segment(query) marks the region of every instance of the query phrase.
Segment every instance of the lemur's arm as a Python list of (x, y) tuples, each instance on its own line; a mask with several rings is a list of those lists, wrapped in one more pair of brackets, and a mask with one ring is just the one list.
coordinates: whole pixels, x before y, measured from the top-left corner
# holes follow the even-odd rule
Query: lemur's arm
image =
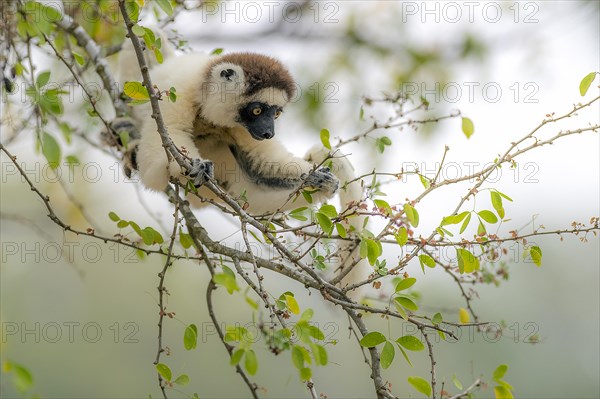
[(304, 160), (294, 157), (284, 150), (284, 156), (280, 157), (280, 162), (275, 161), (276, 158), (265, 158), (262, 153), (253, 152), (249, 152), (232, 144), (229, 148), (236, 161), (248, 179), (256, 185), (275, 190), (294, 190), (302, 185), (319, 189), (326, 194), (332, 194), (337, 190), (338, 182), (336, 178), (329, 172), (328, 168), (319, 168), (315, 170), (313, 165)]
[[(229, 149), (245, 178), (245, 182), (241, 182), (240, 187), (234, 187), (234, 190), (248, 189), (243, 184), (254, 186), (252, 191), (257, 193), (253, 201), (249, 196), (251, 206), (259, 205), (254, 203), (267, 199), (271, 204), (271, 209), (276, 209), (288, 200), (288, 195), (302, 187), (316, 190), (313, 195), (315, 201), (320, 202), (332, 197), (338, 188), (338, 179), (326, 168), (313, 167), (324, 159), (319, 159), (312, 163), (296, 157), (289, 153), (281, 143), (275, 139), (262, 142), (239, 139), (235, 143), (229, 144)], [(292, 206), (300, 206), (297, 201)]]

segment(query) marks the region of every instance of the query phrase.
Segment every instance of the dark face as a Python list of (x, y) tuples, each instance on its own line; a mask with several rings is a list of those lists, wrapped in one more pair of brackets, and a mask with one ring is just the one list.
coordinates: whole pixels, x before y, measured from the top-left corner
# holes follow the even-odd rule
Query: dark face
[(241, 124), (247, 129), (255, 140), (271, 139), (274, 135), (274, 121), (280, 115), (282, 111), (281, 107), (258, 102), (252, 102), (241, 108), (239, 112), (239, 119)]

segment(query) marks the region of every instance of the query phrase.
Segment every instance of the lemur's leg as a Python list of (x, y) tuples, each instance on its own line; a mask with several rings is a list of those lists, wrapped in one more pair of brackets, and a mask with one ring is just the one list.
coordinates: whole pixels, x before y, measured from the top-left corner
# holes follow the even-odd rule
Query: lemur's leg
[(200, 186), (205, 180), (207, 175), (213, 177), (213, 162), (201, 159), (198, 151), (190, 134), (184, 131), (170, 128), (168, 132), (176, 147), (192, 160), (192, 169), (189, 171), (182, 170), (179, 164), (173, 159), (168, 158), (159, 135), (156, 131), (153, 119), (144, 123), (141, 134), (142, 138), (140, 141), (137, 153), (137, 162), (141, 179), (144, 185), (156, 191), (162, 191), (167, 185), (171, 176), (179, 178), (182, 184), (186, 184), (187, 178), (183, 175), (189, 175), (196, 186)]

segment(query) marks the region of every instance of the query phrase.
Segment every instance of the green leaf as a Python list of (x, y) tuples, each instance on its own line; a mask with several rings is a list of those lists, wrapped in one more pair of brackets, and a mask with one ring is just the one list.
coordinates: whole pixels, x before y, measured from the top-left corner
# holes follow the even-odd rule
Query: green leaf
[(595, 78), (596, 74), (596, 72), (591, 72), (582, 79), (579, 86), (580, 95), (584, 97)]
[(130, 222), (125, 220), (121, 220), (117, 222), (117, 227), (120, 229), (124, 228), (130, 225)]
[(125, 2), (127, 14), (130, 16), (131, 20), (135, 22), (138, 21), (140, 12), (140, 8), (136, 1), (127, 1)]
[(382, 343), (387, 341), (385, 336), (382, 333), (374, 331), (376, 332), (371, 332), (367, 334), (360, 340), (360, 344), (361, 346), (369, 348), (374, 347)]
[(222, 48), (215, 48), (211, 53), (211, 55), (218, 55), (222, 53), (223, 53), (224, 49)]
[(319, 212), (325, 215), (330, 218), (334, 218), (338, 216), (338, 214), (336, 208), (332, 205), (326, 204), (322, 206), (321, 206), (319, 210)]
[(393, 301), (394, 305), (397, 311), (404, 320), (408, 321), (408, 316), (404, 308), (396, 301)]
[(324, 147), (330, 150), (331, 150), (330, 137), (330, 132), (326, 129), (322, 129), (320, 132), (320, 138), (322, 143)]
[(471, 119), (464, 117), (462, 119), (462, 130), (466, 137), (470, 138), (474, 132), (474, 125)]
[(425, 347), (423, 343), (417, 338), (413, 336), (407, 335), (397, 338), (396, 342), (403, 347), (411, 351), (421, 351), (425, 349)]
[(393, 345), (393, 344), (388, 341), (387, 340), (380, 355), (381, 366), (383, 369), (387, 369), (392, 363), (394, 359), (395, 355), (395, 349)]
[(190, 248), (194, 243), (192, 238), (191, 235), (186, 233), (180, 232), (179, 238), (180, 236), (180, 242), (183, 248), (186, 249)]
[(387, 146), (393, 145), (392, 144), (392, 142), (390, 138), (386, 136), (382, 136), (380, 139), (383, 144)]
[(258, 367), (257, 359), (256, 356), (255, 352), (251, 349), (245, 352), (245, 357), (244, 366), (247, 372), (251, 375), (255, 375), (257, 371)]
[(300, 308), (294, 296), (290, 295), (285, 295), (285, 299), (287, 307), (292, 313), (298, 315), (300, 312)]
[(318, 327), (313, 325), (309, 325), (308, 328), (308, 332), (309, 336), (316, 340), (323, 340), (325, 339), (325, 335), (324, 334)]
[(114, 212), (110, 211), (112, 212), (109, 212), (108, 216), (112, 221), (117, 222), (122, 219)]
[(368, 255), (368, 248), (367, 241), (368, 240), (364, 239), (360, 241), (359, 250), (359, 254), (362, 259), (366, 258)]
[(191, 324), (186, 327), (186, 328), (184, 332), (184, 348), (189, 351), (190, 350), (195, 349), (197, 346), (197, 341), (198, 333), (197, 328), (195, 324)]
[(258, 310), (259, 306), (259, 304), (248, 296), (245, 296), (246, 303), (252, 308), (255, 310)]
[(312, 318), (314, 314), (314, 310), (311, 308), (307, 308), (302, 314), (300, 320), (306, 321), (310, 321)]
[(429, 179), (424, 176), (420, 174), (419, 175), (419, 176), (421, 183), (424, 187), (426, 189), (428, 189), (429, 188), (431, 184)]
[(56, 169), (59, 165), (61, 157), (61, 150), (59, 145), (57, 141), (48, 133), (44, 132), (42, 138), (42, 152), (47, 160), (49, 165), (52, 169)]
[(292, 210), (288, 215), (291, 217), (297, 220), (303, 221), (307, 221), (308, 220), (306, 216), (305, 216), (301, 214), (309, 208), (306, 207), (303, 207)]
[(79, 65), (83, 65), (85, 64), (85, 60), (83, 56), (75, 52), (71, 52), (75, 60)]
[(161, 363), (157, 363), (155, 367), (160, 376), (167, 381), (171, 382), (172, 377), (172, 373), (170, 369), (167, 365)]
[(426, 254), (422, 254), (418, 257), (422, 269), (424, 270), (424, 266), (428, 266), (430, 268), (434, 268), (436, 264), (433, 258)]
[(452, 377), (452, 381), (456, 388), (460, 390), (464, 389), (462, 384), (457, 378), (454, 374)]
[(24, 393), (32, 387), (33, 383), (33, 377), (29, 370), (21, 365), (13, 362), (8, 361), (4, 361), (2, 371), (7, 373), (9, 372), (14, 374), (14, 383), (18, 391)]
[(235, 275), (228, 267), (223, 267), (224, 273), (218, 273), (213, 276), (213, 282), (218, 285), (225, 287), (229, 294), (234, 294), (232, 293), (239, 290), (235, 279)]
[(412, 226), (417, 227), (418, 227), (419, 221), (419, 215), (417, 211), (414, 207), (407, 203), (403, 205), (403, 208), (405, 213), (408, 220)]
[(391, 145), (392, 143), (391, 139), (389, 137), (383, 136), (384, 137), (377, 138), (375, 143), (376, 149), (377, 147), (378, 152), (382, 153), (385, 151), (385, 147)]
[(331, 235), (333, 228), (333, 223), (329, 217), (323, 213), (317, 212), (315, 215), (319, 224), (325, 234), (326, 233), (327, 235)]
[(387, 213), (389, 216), (392, 212), (392, 211), (391, 207), (387, 201), (380, 199), (374, 199), (373, 201), (376, 206), (381, 209), (384, 209)]
[(146, 34), (146, 30), (141, 26), (137, 24), (136, 24), (132, 26), (132, 31), (136, 36), (140, 37), (144, 37)]
[(403, 246), (407, 243), (408, 239), (408, 232), (406, 228), (405, 227), (401, 227), (395, 235), (396, 240), (400, 246)]
[(443, 320), (441, 313), (437, 312), (432, 318), (432, 323), (435, 325), (439, 325)]
[(478, 214), (482, 219), (491, 224), (494, 224), (498, 222), (498, 219), (494, 213), (488, 210), (483, 210), (479, 212), (478, 213)]
[(340, 223), (336, 223), (335, 226), (336, 230), (338, 234), (341, 238), (346, 238), (347, 236), (347, 232), (344, 226)]
[(295, 344), (292, 348), (291, 354), (292, 358), (292, 361), (295, 367), (299, 370), (300, 370), (305, 367), (304, 366), (304, 355), (302, 350), (300, 346), (296, 345)]
[(23, 63), (17, 62), (14, 67), (15, 68), (15, 72), (16, 76), (22, 76), (23, 73), (25, 69), (22, 64)]
[(483, 236), (486, 234), (486, 230), (485, 226), (480, 219), (479, 222), (477, 232), (478, 237), (479, 236)]
[(412, 368), (413, 366), (408, 356), (408, 355), (404, 349), (398, 344), (397, 344), (400, 351), (408, 364), (409, 364)]
[(416, 283), (417, 279), (416, 278), (408, 277), (409, 278), (405, 278), (402, 280), (396, 285), (395, 292), (397, 292), (408, 289), (409, 288)]
[(305, 381), (310, 379), (312, 376), (312, 371), (309, 367), (300, 369), (300, 378)]
[(505, 194), (496, 190), (500, 196), (506, 199), (511, 202), (513, 202), (512, 198), (511, 198)]
[(460, 229), (459, 233), (461, 234), (465, 231), (469, 224), (471, 219), (471, 213), (468, 213), (468, 214), (465, 219)]
[(190, 381), (189, 376), (185, 374), (183, 374), (179, 376), (173, 381), (174, 384), (183, 385), (187, 385)]
[(125, 82), (124, 87), (124, 94), (131, 98), (133, 100), (132, 103), (137, 104), (142, 104), (148, 102), (150, 98), (147, 89), (139, 82), (133, 81)]
[(326, 349), (321, 345), (317, 344), (312, 344), (311, 346), (315, 360), (316, 365), (326, 366), (328, 363), (328, 357)]
[(505, 215), (505, 211), (504, 211), (502, 202), (502, 198), (498, 192), (494, 191), (490, 191), (491, 199), (491, 200), (493, 207), (496, 211), (501, 219), (503, 219)]
[(45, 114), (46, 113), (58, 115), (62, 114), (63, 110), (63, 106), (61, 96), (65, 92), (58, 89), (48, 89), (43, 92), (38, 98), (38, 104)]
[(169, 1), (170, 0), (156, 0), (157, 3), (160, 7), (167, 15), (171, 16), (173, 13), (173, 9)]
[(494, 381), (498, 382), (503, 378), (506, 373), (508, 369), (508, 366), (504, 364), (501, 364), (501, 365), (497, 367), (493, 373), (493, 377)]
[(444, 217), (442, 221), (441, 226), (457, 224), (463, 221), (464, 218), (468, 216), (471, 212), (466, 211), (457, 215), (453, 215), (445, 217)]
[(367, 256), (368, 260), (371, 265), (374, 265), (379, 256), (381, 255), (382, 251), (381, 245), (379, 242), (372, 239), (368, 239), (366, 240), (367, 244)]
[(531, 258), (535, 265), (539, 267), (541, 266), (542, 256), (542, 251), (540, 247), (538, 246), (530, 246), (529, 251)]
[(36, 79), (36, 84), (37, 88), (41, 88), (46, 85), (49, 81), (51, 74), (51, 72), (49, 71), (43, 71), (45, 72), (41, 72)]
[(125, 131), (123, 131), (119, 133), (119, 137), (124, 149), (127, 149), (128, 147), (129, 141), (130, 139), (129, 132)]
[(130, 226), (132, 227), (137, 234), (141, 236), (142, 232), (142, 231), (138, 225), (134, 222), (133, 221), (129, 221)]
[(74, 155), (69, 155), (65, 157), (65, 162), (70, 166), (75, 166), (80, 164), (81, 163), (78, 157)]
[(230, 365), (235, 365), (239, 364), (245, 352), (245, 350), (243, 349), (236, 349), (232, 354), (230, 360)]
[(156, 243), (161, 244), (165, 241), (164, 240), (162, 236), (158, 231), (151, 227), (147, 227), (146, 229), (151, 232), (153, 238), (153, 242)]
[(147, 227), (142, 230), (141, 229), (140, 235), (145, 245), (153, 245), (155, 241), (154, 240), (154, 236), (153, 231), (149, 228)]
[(514, 397), (511, 392), (510, 390), (503, 386), (497, 386), (495, 387), (494, 388), (494, 394), (496, 399), (511, 399)]
[(177, 98), (176, 90), (175, 87), (170, 87), (169, 92), (169, 100), (174, 103), (176, 102)]
[(412, 385), (415, 390), (421, 393), (422, 393), (428, 397), (431, 396), (432, 390), (430, 383), (421, 377), (417, 376), (412, 376), (407, 378), (408, 382)]
[(471, 273), (475, 271), (475, 270), (479, 270), (480, 266), (479, 259), (473, 255), (470, 251), (460, 248), (456, 249), (459, 269), (461, 273)]
[(158, 47), (154, 47), (153, 50), (155, 57), (158, 63), (161, 64), (163, 63), (164, 59), (163, 55), (161, 51)]
[(417, 311), (418, 307), (415, 302), (411, 299), (405, 296), (399, 296), (395, 298), (394, 297), (394, 301), (404, 308), (405, 308), (412, 311)]

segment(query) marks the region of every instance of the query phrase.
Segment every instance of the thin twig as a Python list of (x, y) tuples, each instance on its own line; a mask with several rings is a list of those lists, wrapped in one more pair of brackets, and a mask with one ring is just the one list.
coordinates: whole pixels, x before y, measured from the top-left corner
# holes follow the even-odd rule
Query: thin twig
[(427, 335), (428, 334), (424, 331), (424, 327), (418, 327), (427, 345), (429, 357), (430, 358), (431, 370), (430, 369), (431, 376), (432, 398), (435, 399), (437, 398), (436, 389), (436, 368), (435, 370), (436, 362), (434, 356), (433, 350), (433, 346)]
[[(177, 228), (179, 224), (179, 204), (177, 201), (174, 205), (175, 207), (173, 215), (173, 228), (171, 233), (169, 245), (165, 262), (162, 271), (158, 274), (159, 280), (159, 284), (157, 288), (159, 295), (159, 302), (158, 341), (158, 349), (154, 365), (159, 364), (161, 355), (164, 350), (162, 345), (163, 325), (164, 316), (167, 315), (164, 299), (165, 294), (168, 295), (168, 292), (165, 286), (165, 281), (167, 269), (173, 264), (172, 256), (173, 248), (176, 238), (177, 232)], [(161, 389), (164, 398), (167, 399), (164, 380), (160, 373), (157, 373), (159, 385)], [(175, 195), (179, 195), (179, 188), (175, 187)]]
[(470, 397), (470, 394), (476, 389), (480, 387), (482, 383), (481, 379), (478, 379), (474, 381), (472, 385), (471, 385), (461, 393), (448, 398), (449, 399), (460, 399), (466, 397)]

